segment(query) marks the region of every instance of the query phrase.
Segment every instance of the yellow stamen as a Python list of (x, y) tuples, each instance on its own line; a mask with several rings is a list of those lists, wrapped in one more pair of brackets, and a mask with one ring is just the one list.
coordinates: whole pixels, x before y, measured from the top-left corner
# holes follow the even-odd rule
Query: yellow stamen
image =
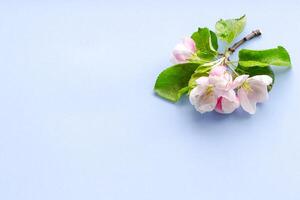
[(211, 85), (209, 85), (206, 90), (205, 94), (206, 96), (210, 96), (213, 92), (213, 86)]
[(241, 87), (248, 92), (251, 91), (252, 91), (252, 89), (248, 82), (246, 80), (242, 85)]

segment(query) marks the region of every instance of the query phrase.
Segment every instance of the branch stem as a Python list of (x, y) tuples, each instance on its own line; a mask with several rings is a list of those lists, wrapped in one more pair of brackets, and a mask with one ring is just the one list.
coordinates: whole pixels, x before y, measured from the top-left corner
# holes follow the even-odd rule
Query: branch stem
[(248, 41), (252, 39), (261, 35), (261, 34), (260, 30), (255, 30), (253, 31), (242, 39), (234, 44), (232, 47), (228, 48), (228, 51), (232, 53), (236, 51), (235, 50), (247, 41)]

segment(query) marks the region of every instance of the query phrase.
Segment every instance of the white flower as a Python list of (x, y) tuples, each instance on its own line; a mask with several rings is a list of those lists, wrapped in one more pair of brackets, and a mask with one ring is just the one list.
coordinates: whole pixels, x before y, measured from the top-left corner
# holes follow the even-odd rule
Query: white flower
[(215, 106), (217, 102), (217, 96), (214, 90), (214, 88), (212, 84), (211, 85), (208, 77), (201, 77), (195, 81), (199, 84), (190, 92), (189, 98), (192, 105), (194, 105), (196, 110), (202, 113), (208, 112), (214, 110)]
[(266, 101), (268, 98), (268, 93), (267, 86), (271, 84), (272, 83), (272, 79), (270, 76), (266, 75), (257, 75), (249, 78), (249, 75), (241, 75), (236, 78), (233, 83), (233, 88), (239, 87), (238, 88), (237, 94), (242, 108), (246, 111), (251, 114), (254, 114), (256, 111), (256, 104), (259, 103)]
[(189, 96), (191, 104), (194, 105), (195, 109), (200, 112), (203, 113), (211, 111), (215, 109), (219, 112), (224, 113), (230, 113), (234, 111), (239, 106), (239, 102), (236, 96), (235, 92), (232, 88), (232, 77), (227, 71), (225, 66), (219, 65), (212, 69), (208, 77), (201, 77), (196, 80), (197, 86), (191, 91)]
[(173, 51), (173, 58), (171, 59), (173, 63), (184, 63), (186, 62), (195, 54), (196, 50), (196, 46), (194, 40), (188, 37), (184, 37), (186, 38), (183, 38), (182, 42), (176, 45)]

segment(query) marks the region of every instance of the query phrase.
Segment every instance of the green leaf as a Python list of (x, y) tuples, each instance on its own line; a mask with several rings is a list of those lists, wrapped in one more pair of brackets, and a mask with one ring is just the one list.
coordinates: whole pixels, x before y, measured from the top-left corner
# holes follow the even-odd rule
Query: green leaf
[(254, 50), (242, 49), (239, 53), (239, 64), (245, 67), (261, 66), (262, 67), (271, 65), (276, 66), (284, 66), (291, 67), (291, 64), (290, 57), (286, 49), (281, 46), (279, 46), (276, 48), (264, 50)]
[(235, 69), (235, 71), (239, 74), (246, 74), (250, 76), (261, 75), (269, 75), (273, 80), (272, 84), (268, 86), (268, 90), (270, 91), (271, 90), (274, 83), (275, 77), (273, 70), (272, 71), (271, 67), (267, 66), (262, 67), (258, 66), (246, 67), (239, 65)]
[(211, 31), (210, 32), (211, 38), (211, 42), (213, 47), (217, 52), (218, 49), (218, 40), (216, 35), (215, 32)]
[(188, 84), (189, 88), (190, 91), (192, 89), (197, 85), (195, 81), (199, 78), (203, 76), (208, 76), (211, 69), (211, 66), (206, 66), (200, 65), (195, 71), (195, 72), (191, 77)]
[(211, 60), (216, 57), (216, 55), (219, 53), (216, 51), (218, 47), (217, 40), (215, 33), (214, 33), (207, 28), (198, 28), (198, 31), (192, 34), (191, 38), (195, 41), (197, 49), (197, 53), (198, 57), (199, 57), (206, 60)]
[(181, 96), (188, 91), (188, 84), (191, 77), (199, 65), (199, 63), (186, 63), (182, 64), (178, 64), (170, 67), (161, 72), (158, 77), (155, 84), (154, 89), (157, 94), (162, 97), (166, 99), (174, 102), (178, 101)]
[(215, 26), (217, 36), (222, 40), (228, 43), (231, 43), (243, 30), (245, 26), (246, 22), (246, 17), (245, 15), (241, 17), (236, 19), (230, 19), (224, 20), (222, 19), (217, 22)]

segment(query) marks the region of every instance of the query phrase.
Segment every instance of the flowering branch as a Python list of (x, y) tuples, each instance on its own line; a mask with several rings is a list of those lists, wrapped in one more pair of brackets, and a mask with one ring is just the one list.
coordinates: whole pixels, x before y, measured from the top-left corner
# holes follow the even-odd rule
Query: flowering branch
[(253, 31), (252, 32), (239, 41), (235, 43), (232, 47), (228, 48), (228, 51), (232, 53), (239, 47), (247, 41), (248, 41), (252, 39), (261, 35), (260, 29), (259, 31), (258, 29)]
[(270, 66), (282, 66), (291, 67), (291, 63), (289, 55), (285, 48), (279, 46), (276, 48), (261, 50), (244, 49), (238, 52), (238, 61), (231, 61), (229, 58), (239, 47), (248, 41), (261, 35), (260, 30), (255, 30), (250, 33), (234, 44), (230, 48), (226, 47), (224, 52), (218, 51), (218, 40), (224, 41), (227, 45), (232, 43), (244, 29), (246, 22), (246, 16), (234, 19), (221, 19), (215, 24), (215, 33), (207, 28), (200, 28), (189, 37), (186, 37), (174, 47), (172, 61), (176, 64), (167, 68), (159, 74), (154, 87), (155, 92), (160, 96), (173, 102), (177, 102), (183, 94), (188, 93), (191, 104), (201, 113), (209, 112), (214, 110), (220, 113), (231, 113), (241, 106), (247, 113), (254, 114), (256, 111), (256, 104), (261, 103), (268, 99), (268, 93), (271, 89), (273, 84), (275, 75)]

